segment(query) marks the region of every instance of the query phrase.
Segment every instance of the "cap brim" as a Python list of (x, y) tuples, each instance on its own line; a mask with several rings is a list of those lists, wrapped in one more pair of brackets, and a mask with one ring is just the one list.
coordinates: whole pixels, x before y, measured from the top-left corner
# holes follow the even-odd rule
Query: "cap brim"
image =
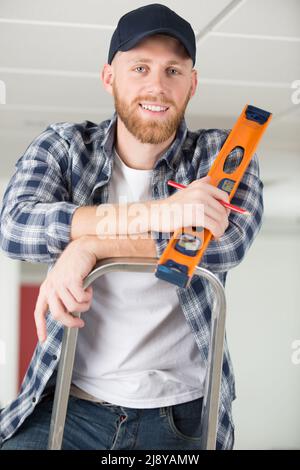
[(119, 47), (120, 52), (121, 51), (127, 51), (131, 49), (144, 39), (150, 36), (161, 33), (161, 34), (165, 34), (176, 38), (177, 39), (183, 44), (194, 64), (194, 60), (192, 56), (191, 52), (189, 49), (189, 45), (184, 37), (178, 33), (178, 32), (171, 29), (165, 28), (159, 28), (154, 30), (148, 31), (137, 36), (133, 39), (127, 41)]

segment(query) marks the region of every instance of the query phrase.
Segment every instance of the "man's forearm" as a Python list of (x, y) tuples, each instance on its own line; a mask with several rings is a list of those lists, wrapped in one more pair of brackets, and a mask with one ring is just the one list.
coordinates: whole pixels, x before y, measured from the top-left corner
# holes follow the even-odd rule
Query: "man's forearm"
[[(93, 252), (98, 260), (113, 257), (152, 257), (156, 258), (158, 256), (156, 248), (155, 240), (149, 236), (146, 238), (131, 239), (133, 238), (115, 239), (108, 238), (104, 239), (100, 239), (96, 236), (89, 236), (91, 235), (82, 237), (82, 241), (88, 249)], [(141, 234), (144, 235), (148, 234)]]
[[(110, 234), (114, 239), (116, 235), (126, 235), (141, 234), (152, 230), (151, 223), (149, 215), (150, 211), (150, 205), (157, 205), (157, 201), (145, 201), (140, 203), (118, 204), (102, 204), (98, 206), (83, 206), (78, 208), (73, 215), (71, 225), (71, 241), (75, 240), (84, 236), (105, 236), (109, 237)], [(139, 215), (136, 213), (140, 211)]]
[(97, 217), (96, 212), (98, 206), (82, 206), (77, 209), (74, 213), (72, 218), (70, 235), (71, 241), (81, 238), (85, 236), (96, 236)]

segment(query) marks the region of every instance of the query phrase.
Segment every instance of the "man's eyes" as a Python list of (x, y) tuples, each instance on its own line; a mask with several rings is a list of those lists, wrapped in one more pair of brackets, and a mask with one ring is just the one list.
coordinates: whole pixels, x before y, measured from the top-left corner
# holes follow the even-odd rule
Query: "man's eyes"
[[(166, 69), (169, 71), (167, 72), (171, 72), (171, 75), (176, 75), (180, 73), (177, 69), (171, 68)], [(141, 69), (145, 70), (145, 67), (141, 66), (136, 66), (134, 70), (141, 71)]]
[(134, 70), (143, 69), (145, 69), (145, 67), (139, 66), (137, 68), (136, 66)]

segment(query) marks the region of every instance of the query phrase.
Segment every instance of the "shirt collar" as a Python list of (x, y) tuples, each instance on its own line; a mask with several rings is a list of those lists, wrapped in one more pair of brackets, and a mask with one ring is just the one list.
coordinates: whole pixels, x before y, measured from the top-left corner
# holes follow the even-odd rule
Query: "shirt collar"
[[(155, 167), (163, 160), (165, 160), (169, 167), (173, 170), (175, 169), (179, 156), (181, 148), (186, 138), (187, 132), (187, 128), (185, 118), (183, 117), (177, 130), (176, 136), (170, 147), (160, 157), (156, 163)], [(115, 132), (117, 120), (117, 113), (115, 112), (109, 123), (109, 124), (106, 130), (104, 139), (102, 141), (101, 145), (105, 151), (108, 156), (112, 156), (115, 137)]]

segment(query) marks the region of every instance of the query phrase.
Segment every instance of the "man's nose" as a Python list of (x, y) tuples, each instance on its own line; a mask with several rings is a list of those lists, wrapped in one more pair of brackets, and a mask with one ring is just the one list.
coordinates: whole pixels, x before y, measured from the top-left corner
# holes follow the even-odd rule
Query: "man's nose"
[(167, 87), (166, 80), (164, 74), (160, 71), (154, 71), (156, 72), (152, 72), (149, 76), (149, 80), (147, 88), (149, 89), (147, 91), (154, 94), (154, 93), (159, 94), (165, 94)]

